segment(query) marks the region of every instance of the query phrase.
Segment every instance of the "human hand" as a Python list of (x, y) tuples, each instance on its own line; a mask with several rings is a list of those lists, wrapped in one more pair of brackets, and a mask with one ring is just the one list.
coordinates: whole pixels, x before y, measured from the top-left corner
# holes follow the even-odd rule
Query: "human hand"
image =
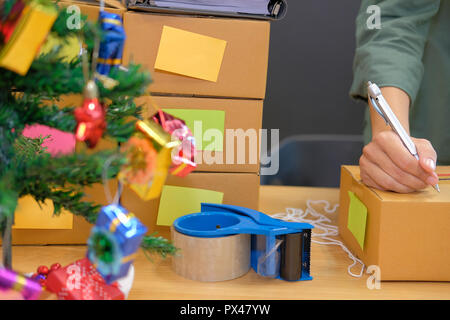
[(392, 131), (388, 130), (377, 133), (369, 144), (364, 147), (360, 162), (361, 179), (365, 185), (382, 190), (393, 191), (401, 193), (409, 193), (423, 189), (428, 185), (436, 185), (439, 180), (435, 170), (437, 156), (435, 151), (431, 144), (428, 140), (422, 139), (411, 138), (416, 147), (418, 154), (420, 160), (418, 162), (404, 146), (397, 134)]

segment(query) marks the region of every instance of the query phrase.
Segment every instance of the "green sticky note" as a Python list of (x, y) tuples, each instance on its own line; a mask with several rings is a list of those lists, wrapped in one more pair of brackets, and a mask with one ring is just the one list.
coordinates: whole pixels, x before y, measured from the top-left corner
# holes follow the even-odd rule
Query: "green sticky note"
[(189, 109), (163, 109), (163, 111), (185, 121), (186, 124), (192, 132), (196, 140), (196, 144), (197, 150), (222, 152), (223, 151), (225, 124), (225, 111), (221, 110), (211, 110)]
[(364, 249), (365, 232), (366, 228), (367, 212), (367, 208), (353, 192), (349, 191), (348, 192), (350, 199), (349, 209), (348, 214), (348, 221), (347, 226), (354, 236), (362, 249)]
[(221, 204), (223, 200), (223, 193), (215, 191), (195, 188), (172, 186), (167, 185), (163, 187), (159, 207), (157, 221), (157, 225), (170, 226), (179, 217), (192, 213), (196, 213), (201, 211), (201, 203), (205, 202)]

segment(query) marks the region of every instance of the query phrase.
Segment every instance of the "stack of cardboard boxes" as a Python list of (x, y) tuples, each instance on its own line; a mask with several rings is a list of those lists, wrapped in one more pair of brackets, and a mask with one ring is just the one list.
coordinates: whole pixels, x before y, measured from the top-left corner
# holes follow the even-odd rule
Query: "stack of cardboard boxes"
[[(270, 30), (270, 23), (266, 21), (212, 17), (198, 17), (183, 15), (170, 15), (128, 11), (119, 4), (116, 8), (106, 7), (107, 11), (122, 15), (127, 38), (123, 56), (123, 65), (132, 62), (140, 64), (151, 73), (153, 81), (149, 88), (152, 96), (141, 97), (138, 103), (147, 107), (152, 112), (156, 107), (185, 120), (196, 138), (199, 152), (196, 158), (199, 167), (185, 178), (169, 175), (160, 198), (150, 201), (144, 201), (128, 187), (122, 192), (122, 204), (142, 220), (152, 232), (157, 231), (162, 236), (170, 237), (169, 226), (175, 217), (189, 213), (203, 201), (212, 201), (258, 209), (259, 187), (259, 135), (262, 124), (263, 101), (265, 96)], [(216, 81), (206, 80), (154, 68), (165, 26), (170, 27), (180, 31), (226, 42)], [(13, 238), (14, 243), (85, 243), (91, 227), (82, 218), (74, 217), (72, 226), (63, 230), (57, 229), (14, 229)], [(60, 3), (66, 6), (76, 4), (89, 19), (97, 20), (99, 8), (95, 1), (90, 3), (77, 1)], [(107, 205), (103, 186), (99, 184), (87, 190), (87, 200)], [(66, 98), (64, 104), (81, 102), (81, 97)], [(116, 182), (110, 181), (111, 192), (115, 192)], [(104, 141), (99, 148), (109, 143)]]

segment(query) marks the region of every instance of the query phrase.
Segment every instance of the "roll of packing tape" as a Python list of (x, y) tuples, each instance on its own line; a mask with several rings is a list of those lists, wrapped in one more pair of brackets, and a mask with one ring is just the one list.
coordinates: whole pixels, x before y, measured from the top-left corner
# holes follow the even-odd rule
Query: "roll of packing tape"
[(172, 241), (175, 247), (179, 248), (179, 253), (172, 258), (172, 265), (175, 272), (179, 275), (192, 280), (212, 282), (229, 280), (237, 278), (247, 273), (250, 269), (251, 241), (251, 236), (248, 234), (240, 234), (222, 237), (212, 238), (205, 238), (189, 236), (178, 232), (172, 226)]

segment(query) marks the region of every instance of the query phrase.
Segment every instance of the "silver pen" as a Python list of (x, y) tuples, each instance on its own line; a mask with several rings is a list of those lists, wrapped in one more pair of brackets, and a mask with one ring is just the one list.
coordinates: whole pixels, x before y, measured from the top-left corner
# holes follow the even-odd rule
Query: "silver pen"
[[(404, 145), (413, 156), (419, 161), (419, 158), (416, 147), (408, 134), (405, 130), (396, 116), (383, 96), (379, 87), (374, 83), (368, 81), (368, 95), (373, 107), (382, 117), (386, 122), (399, 137)], [(441, 191), (438, 184), (432, 186), (439, 192)]]

